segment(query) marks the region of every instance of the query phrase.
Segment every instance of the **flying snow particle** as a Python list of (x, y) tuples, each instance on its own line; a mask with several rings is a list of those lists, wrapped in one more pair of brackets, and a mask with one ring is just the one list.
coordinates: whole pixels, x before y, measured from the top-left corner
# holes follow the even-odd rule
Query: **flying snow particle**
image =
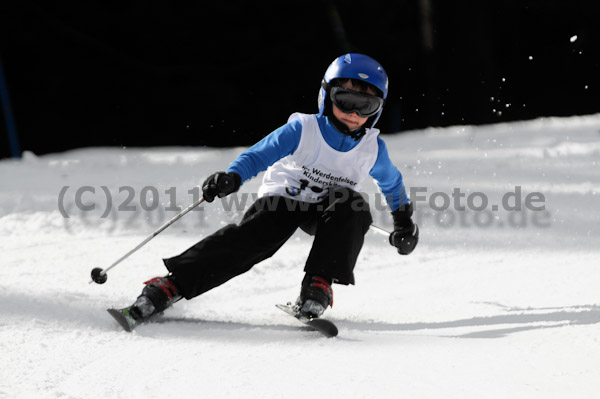
[(575, 35), (571, 37), (570, 38), (570, 42), (572, 43), (576, 41), (578, 37), (579, 36)]

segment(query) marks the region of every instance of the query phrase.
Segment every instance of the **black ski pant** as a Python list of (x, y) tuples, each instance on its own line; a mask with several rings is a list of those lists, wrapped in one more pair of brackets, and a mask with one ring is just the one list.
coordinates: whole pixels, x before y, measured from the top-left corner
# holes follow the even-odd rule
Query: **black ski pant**
[(319, 275), (345, 285), (354, 284), (354, 268), (372, 219), (368, 204), (360, 194), (348, 188), (330, 190), (329, 196), (320, 203), (310, 204), (279, 196), (271, 196), (258, 199), (248, 210), (239, 224), (230, 224), (202, 240), (179, 255), (164, 260), (166, 267), (173, 275), (184, 298), (190, 299), (224, 283), (232, 278), (250, 270), (254, 265), (272, 256), (294, 233), (299, 226), (306, 232), (314, 236), (314, 241), (304, 269), (306, 273)]

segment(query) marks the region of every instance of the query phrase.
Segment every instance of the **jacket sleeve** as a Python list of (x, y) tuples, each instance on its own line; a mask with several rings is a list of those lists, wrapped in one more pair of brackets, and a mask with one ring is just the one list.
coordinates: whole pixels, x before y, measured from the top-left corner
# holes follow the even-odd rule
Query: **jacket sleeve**
[(386, 144), (382, 139), (378, 137), (378, 155), (375, 163), (369, 174), (376, 180), (379, 187), (385, 196), (386, 200), (392, 211), (398, 210), (401, 205), (407, 204), (410, 200), (407, 195), (403, 180), (402, 174), (392, 162), (389, 157)]
[(242, 183), (257, 175), (282, 158), (294, 153), (298, 147), (300, 141), (302, 128), (301, 121), (297, 120), (288, 123), (275, 130), (260, 141), (238, 156), (230, 165), (226, 172), (234, 172), (240, 175), (242, 179)]

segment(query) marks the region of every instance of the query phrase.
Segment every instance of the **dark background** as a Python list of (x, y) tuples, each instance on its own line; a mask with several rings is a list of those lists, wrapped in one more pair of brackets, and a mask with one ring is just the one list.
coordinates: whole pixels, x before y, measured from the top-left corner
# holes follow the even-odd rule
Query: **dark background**
[[(291, 112), (317, 113), (317, 95), (322, 74), (333, 59), (347, 51), (362, 52), (380, 61), (390, 76), (390, 95), (378, 126), (385, 134), (433, 126), (494, 123), (548, 116), (582, 115), (600, 112), (599, 62), (600, 32), (595, 1), (501, 0), (453, 1), (449, 0), (289, 1), (76, 1), (12, 0), (0, 4), (0, 53), (21, 149), (40, 154), (87, 146), (221, 146), (250, 145), (284, 123)], [(0, 157), (10, 156), (7, 128), (2, 114), (0, 124)]]

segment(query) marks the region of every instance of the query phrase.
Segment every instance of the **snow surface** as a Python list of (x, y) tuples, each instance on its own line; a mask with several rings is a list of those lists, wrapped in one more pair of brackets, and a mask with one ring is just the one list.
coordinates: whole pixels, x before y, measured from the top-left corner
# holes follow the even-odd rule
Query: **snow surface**
[[(126, 334), (104, 310), (108, 307), (129, 305), (139, 293), (145, 279), (166, 273), (160, 258), (174, 256), (222, 225), (240, 219), (243, 209), (227, 210), (229, 202), (207, 204), (202, 211), (190, 213), (110, 272), (105, 285), (88, 284), (91, 267), (107, 267), (178, 212), (164, 208), (192, 204), (194, 195), (187, 193), (213, 171), (225, 168), (243, 148), (221, 150), (205, 148), (90, 148), (42, 156), (26, 153), (22, 160), (0, 160), (0, 230), (3, 260), (0, 275), (0, 398), (406, 398), (597, 398), (600, 387), (600, 204), (600, 114), (484, 126), (461, 126), (384, 136), (394, 162), (402, 171), (408, 188), (422, 187), (417, 195), (442, 201), (459, 188), (463, 207), (472, 193), (472, 206), (479, 205), (483, 193), (490, 202), (485, 211), (435, 211), (441, 205), (424, 200), (417, 201), (421, 241), (411, 256), (399, 256), (382, 235), (369, 232), (356, 269), (357, 286), (334, 286), (335, 304), (325, 315), (339, 325), (340, 336), (330, 340), (308, 331), (273, 305), (296, 299), (311, 239), (299, 231), (276, 255), (240, 277), (191, 301), (180, 301), (158, 321)], [(531, 193), (543, 194), (545, 210), (490, 211), (519, 186), (522, 198)], [(377, 225), (391, 228), (388, 211), (373, 210)], [(82, 205), (96, 204), (96, 210), (84, 211), (76, 207), (76, 191), (83, 188)], [(260, 178), (247, 183), (236, 198), (256, 192)], [(375, 202), (376, 187), (371, 182), (368, 188)], [(107, 210), (107, 191), (113, 204)]]

